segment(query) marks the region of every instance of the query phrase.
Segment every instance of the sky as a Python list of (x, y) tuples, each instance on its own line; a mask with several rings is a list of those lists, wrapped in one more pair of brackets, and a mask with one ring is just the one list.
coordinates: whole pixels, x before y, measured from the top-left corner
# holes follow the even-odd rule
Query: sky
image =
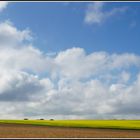
[(0, 119), (21, 119), (25, 118), (34, 119), (42, 118), (47, 119), (53, 118), (54, 119), (140, 119), (140, 64), (140, 25), (140, 2), (0, 2)]

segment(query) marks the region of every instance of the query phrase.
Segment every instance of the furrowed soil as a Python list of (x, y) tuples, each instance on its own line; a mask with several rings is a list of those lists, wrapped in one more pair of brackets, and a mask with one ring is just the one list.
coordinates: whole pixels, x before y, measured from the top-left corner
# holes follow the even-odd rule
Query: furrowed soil
[(0, 124), (0, 138), (140, 138), (140, 130), (126, 130), (108, 129), (103, 129), (85, 128), (75, 128), (57, 127), (39, 126), (32, 125), (16, 124)]

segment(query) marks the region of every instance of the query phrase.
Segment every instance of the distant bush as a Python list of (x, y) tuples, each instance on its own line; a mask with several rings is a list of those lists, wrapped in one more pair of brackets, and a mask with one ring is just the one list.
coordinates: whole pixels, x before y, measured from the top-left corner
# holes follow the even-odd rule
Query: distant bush
[(28, 118), (24, 118), (24, 120), (28, 120)]
[(44, 120), (42, 117), (40, 120)]
[(55, 119), (50, 119), (52, 121)]

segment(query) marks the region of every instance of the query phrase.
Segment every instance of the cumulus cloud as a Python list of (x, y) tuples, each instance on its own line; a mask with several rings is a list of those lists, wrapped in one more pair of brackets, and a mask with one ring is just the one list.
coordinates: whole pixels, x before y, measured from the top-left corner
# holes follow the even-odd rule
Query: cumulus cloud
[(14, 27), (14, 26), (10, 21), (7, 21), (0, 23), (0, 47), (6, 46), (5, 47), (10, 45), (11, 47), (13, 46), (15, 47), (18, 43), (18, 46), (20, 42), (21, 43), (26, 40), (27, 41), (32, 39), (32, 36), (30, 34), (32, 33), (28, 30), (30, 29), (26, 29), (21, 31), (16, 29), (16, 27)]
[[(61, 51), (54, 55), (50, 55), (41, 51), (31, 44), (33, 42), (28, 38), (32, 38), (31, 34), (26, 30), (19, 30), (11, 23), (4, 22), (0, 24), (0, 48), (0, 99), (0, 116), (6, 118), (21, 118), (25, 117), (36, 118), (41, 117), (48, 118), (52, 117), (56, 119), (68, 119), (72, 118), (74, 119), (78, 118), (82, 119), (91, 118), (89, 119), (100, 118), (137, 118), (140, 114), (139, 106), (140, 90), (140, 76), (139, 72), (140, 68), (140, 56), (132, 53), (125, 53), (119, 54), (104, 52), (92, 52), (88, 54), (83, 48), (71, 48)], [(135, 67), (136, 73), (131, 69)]]
[(86, 54), (86, 52), (81, 48), (71, 48), (61, 52), (56, 56), (55, 61), (59, 69), (59, 73), (63, 76), (66, 76), (70, 78), (79, 78), (77, 79), (84, 78), (88, 78), (91, 76), (95, 76), (98, 74), (103, 74), (108, 72), (106, 71), (111, 71), (115, 69), (116, 70), (127, 69), (131, 66), (140, 66), (139, 60), (140, 62), (140, 56), (133, 54), (124, 53), (122, 54), (110, 54), (106, 52), (94, 52), (90, 54)]
[(119, 14), (123, 13), (127, 11), (128, 7), (117, 7), (112, 9), (108, 11), (107, 9), (107, 11), (104, 9), (105, 5), (105, 3), (101, 2), (93, 2), (95, 3), (90, 3), (87, 8), (85, 18), (85, 22), (89, 24), (100, 24), (104, 22), (111, 17), (112, 17)]
[(0, 76), (1, 77), (0, 84), (0, 101), (16, 101), (14, 102), (22, 101), (26, 101), (31, 100), (32, 96), (37, 93), (38, 95), (39, 93), (41, 97), (41, 93), (43, 90), (47, 91), (47, 87), (50, 86), (50, 81), (47, 79), (45, 79), (46, 83), (45, 85), (44, 80), (43, 81), (38, 79), (39, 78), (35, 75), (32, 75), (24, 72), (18, 71), (5, 71), (2, 73), (1, 71)]
[[(18, 48), (5, 48), (1, 49), (0, 54), (0, 68), (3, 69), (12, 69), (28, 71), (37, 74), (38, 72), (38, 74), (42, 72), (47, 72), (49, 69), (50, 71), (52, 66), (53, 68), (53, 63), (50, 58), (46, 56), (41, 52), (37, 49), (32, 46), (27, 46), (25, 47), (21, 46)], [(49, 64), (49, 68), (48, 66)]]

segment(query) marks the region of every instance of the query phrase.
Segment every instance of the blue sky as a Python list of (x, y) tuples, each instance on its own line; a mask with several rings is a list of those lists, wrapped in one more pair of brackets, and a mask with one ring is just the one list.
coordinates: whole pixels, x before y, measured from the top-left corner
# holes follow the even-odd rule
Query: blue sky
[(0, 2), (0, 88), (0, 114), (1, 118), (14, 119), (22, 119), (26, 117), (33, 119), (41, 118), (68, 119), (138, 119), (140, 116), (140, 66), (140, 38), (139, 40), (140, 32), (140, 2), (52, 2)]
[(56, 2), (45, 3), (43, 2), (16, 2), (8, 5), (8, 8), (3, 12), (1, 16), (1, 20), (8, 19), (14, 23), (20, 29), (29, 28), (33, 33), (36, 39), (33, 43), (41, 49), (47, 52), (50, 51), (58, 51), (73, 47), (72, 46), (85, 48), (87, 52), (96, 51), (120, 52), (119, 53), (125, 52), (129, 52), (140, 53), (139, 48), (140, 43), (139, 38), (140, 30), (139, 25), (140, 21), (139, 17), (140, 9), (140, 3), (127, 2), (123, 2), (115, 3), (109, 2), (104, 5), (104, 10), (107, 11), (115, 7), (122, 7), (126, 6), (130, 8), (125, 12), (119, 15), (115, 15), (109, 18), (102, 25), (92, 24), (94, 25), (89, 25), (84, 22), (85, 15), (89, 2), (68, 2), (70, 3)]

